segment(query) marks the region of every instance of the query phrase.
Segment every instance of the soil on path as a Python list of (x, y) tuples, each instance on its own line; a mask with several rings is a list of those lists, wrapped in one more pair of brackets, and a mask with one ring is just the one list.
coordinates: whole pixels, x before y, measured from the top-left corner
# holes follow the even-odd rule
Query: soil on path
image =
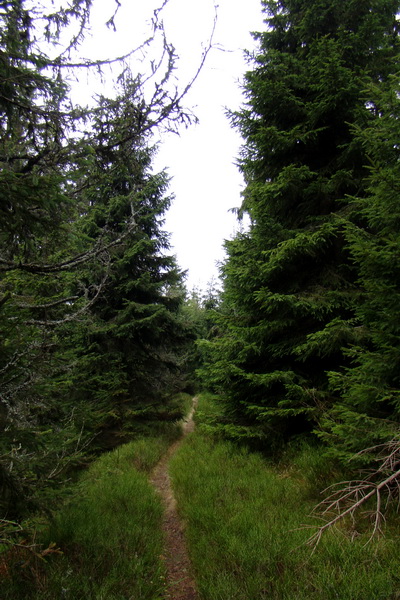
[(184, 525), (179, 517), (168, 471), (169, 461), (180, 445), (185, 436), (194, 430), (194, 423), (193, 416), (198, 400), (194, 398), (191, 410), (183, 422), (182, 429), (183, 434), (181, 438), (171, 445), (167, 452), (152, 472), (150, 480), (161, 497), (165, 507), (163, 520), (164, 544), (164, 553), (163, 558), (166, 566), (167, 576), (167, 583), (166, 600), (199, 600), (194, 580), (191, 574), (191, 567), (184, 535)]

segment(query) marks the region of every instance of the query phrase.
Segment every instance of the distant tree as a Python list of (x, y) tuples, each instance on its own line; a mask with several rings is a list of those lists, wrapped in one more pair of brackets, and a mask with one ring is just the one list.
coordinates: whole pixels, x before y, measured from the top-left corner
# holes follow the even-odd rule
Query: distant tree
[(328, 371), (340, 372), (350, 362), (346, 350), (352, 345), (366, 342), (364, 330), (360, 326), (358, 309), (363, 293), (358, 282), (359, 274), (348, 246), (349, 223), (363, 229), (366, 218), (349, 197), (367, 198), (368, 194), (367, 148), (353, 128), (371, 128), (377, 117), (376, 105), (366, 89), (372, 84), (386, 81), (393, 71), (393, 58), (398, 55), (397, 20), (398, 1), (374, 0), (361, 3), (350, 0), (266, 0), (263, 4), (267, 19), (266, 31), (257, 35), (259, 49), (251, 59), (254, 68), (245, 77), (246, 106), (231, 117), (234, 126), (238, 127), (246, 141), (239, 160), (246, 182), (241, 211), (250, 215), (249, 231), (226, 243), (228, 258), (224, 266), (224, 315), (220, 322), (222, 334), (210, 344), (206, 380), (224, 395), (232, 423), (228, 428), (231, 435), (266, 440), (269, 446), (279, 445), (287, 437), (311, 431), (337, 398), (330, 385)]
[(204, 382), (201, 382), (197, 374), (202, 365), (202, 354), (201, 345), (204, 340), (208, 340), (214, 336), (215, 315), (219, 312), (220, 296), (220, 291), (217, 283), (213, 277), (208, 283), (205, 290), (195, 287), (191, 290), (190, 294), (186, 297), (183, 309), (183, 313), (187, 328), (191, 331), (192, 337), (192, 344), (188, 347), (187, 358), (188, 356), (189, 378), (193, 392), (201, 386), (204, 387)]

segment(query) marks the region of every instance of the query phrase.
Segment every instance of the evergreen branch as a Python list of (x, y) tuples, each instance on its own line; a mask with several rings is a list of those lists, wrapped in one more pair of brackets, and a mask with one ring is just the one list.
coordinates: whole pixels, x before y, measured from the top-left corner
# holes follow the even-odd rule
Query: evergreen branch
[[(105, 245), (102, 244), (102, 238), (97, 242), (93, 248), (86, 252), (77, 255), (66, 261), (52, 264), (26, 263), (11, 261), (5, 259), (0, 256), (0, 271), (6, 272), (18, 270), (36, 274), (44, 274), (57, 272), (68, 271), (91, 260), (104, 252), (121, 244), (132, 232), (138, 226), (133, 215), (126, 231), (119, 237)], [(103, 236), (108, 232), (104, 231)]]
[(79, 115), (76, 108), (68, 112), (64, 112), (60, 110), (55, 110), (37, 106), (33, 106), (30, 104), (25, 104), (2, 94), (0, 94), (0, 99), (6, 102), (11, 105), (26, 111), (30, 113), (45, 117), (49, 119), (57, 117), (70, 117), (74, 119), (78, 116), (82, 117), (93, 113), (99, 110), (98, 108), (88, 109), (84, 109), (80, 108)]
[[(53, 39), (59, 40), (61, 32), (67, 22), (69, 25), (71, 19), (73, 18), (77, 19), (79, 24), (77, 33), (72, 36), (68, 44), (64, 49), (60, 56), (64, 54), (70, 53), (73, 49), (76, 50), (79, 44), (84, 38), (84, 33), (89, 21), (91, 9), (92, 0), (72, 0), (71, 4), (65, 8), (61, 6), (57, 12), (45, 16), (47, 23), (45, 30), (45, 35), (48, 42), (49, 42)], [(55, 25), (56, 29), (56, 33), (52, 34), (50, 30), (51, 25)]]
[[(26, 379), (16, 386), (10, 390), (8, 390), (0, 395), (0, 399), (5, 405), (9, 407), (9, 401), (14, 397), (22, 390), (30, 385), (35, 379), (33, 375), (25, 370)], [(11, 379), (7, 384), (8, 384), (14, 380), (20, 379), (17, 375)]]
[[(67, 446), (63, 446), (61, 453), (57, 457), (57, 462), (52, 467), (49, 473), (44, 477), (48, 481), (53, 480), (61, 474), (67, 467), (70, 463), (80, 456), (85, 449), (88, 448), (95, 438), (95, 436), (89, 437), (85, 440), (82, 441), (85, 423), (82, 424), (74, 450), (71, 453)], [(51, 452), (45, 454), (43, 458), (50, 456)], [(71, 415), (71, 421), (73, 415)]]
[(58, 60), (52, 61), (46, 61), (45, 67), (52, 67), (69, 68), (73, 69), (78, 68), (97, 68), (118, 63), (122, 63), (131, 57), (136, 53), (142, 50), (151, 43), (154, 39), (154, 34), (148, 38), (139, 46), (120, 56), (112, 58), (92, 61), (88, 59), (81, 62), (62, 62)]
[[(11, 297), (11, 292), (6, 292), (2, 298), (0, 298), (0, 309)], [(1, 370), (0, 372), (1, 374)]]
[(75, 295), (69, 297), (63, 298), (56, 301), (44, 304), (37, 304), (21, 303), (17, 303), (15, 306), (18, 308), (26, 309), (24, 308), (33, 309), (46, 309), (54, 307), (64, 303), (71, 302), (80, 298), (80, 296)]
[(0, 369), (0, 375), (1, 375), (6, 372), (12, 367), (18, 364), (19, 360), (29, 352), (30, 348), (30, 346), (28, 349), (22, 352), (15, 352), (12, 356), (10, 360), (8, 362), (4, 367)]
[(74, 313), (66, 316), (62, 319), (54, 320), (29, 320), (25, 322), (28, 325), (38, 325), (46, 327), (56, 326), (64, 324), (75, 320), (83, 314), (85, 313), (94, 305), (104, 288), (109, 276), (110, 266), (110, 260), (107, 265), (106, 273), (104, 275), (99, 285), (95, 286), (91, 286), (96, 288), (96, 292), (92, 299), (88, 302), (80, 309)]
[[(17, 531), (23, 531), (23, 528), (21, 524), (14, 521), (12, 521), (2, 518), (0, 518), (0, 526), (4, 525), (5, 526), (13, 526), (11, 527), (16, 528)], [(4, 458), (2, 457), (0, 457), (0, 458)]]

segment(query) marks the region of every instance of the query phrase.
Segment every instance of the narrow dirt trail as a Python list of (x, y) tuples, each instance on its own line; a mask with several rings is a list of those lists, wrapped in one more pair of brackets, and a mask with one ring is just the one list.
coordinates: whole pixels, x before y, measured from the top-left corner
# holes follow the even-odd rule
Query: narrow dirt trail
[(180, 445), (186, 435), (194, 430), (194, 422), (193, 417), (197, 404), (198, 399), (194, 398), (191, 410), (185, 419), (182, 426), (182, 437), (170, 446), (167, 452), (154, 469), (150, 477), (150, 481), (161, 497), (165, 508), (163, 520), (164, 545), (164, 553), (163, 557), (167, 572), (167, 583), (166, 600), (199, 600), (194, 580), (191, 574), (191, 567), (184, 535), (184, 527), (179, 517), (168, 471), (169, 461)]

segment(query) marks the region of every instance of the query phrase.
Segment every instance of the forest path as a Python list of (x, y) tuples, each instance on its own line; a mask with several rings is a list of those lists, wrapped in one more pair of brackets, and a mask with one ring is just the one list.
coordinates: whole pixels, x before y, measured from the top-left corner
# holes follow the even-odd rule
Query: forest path
[(181, 444), (185, 436), (194, 430), (194, 422), (193, 417), (197, 404), (197, 398), (195, 397), (190, 411), (182, 423), (182, 437), (171, 445), (167, 452), (154, 469), (150, 477), (150, 481), (161, 497), (164, 505), (163, 529), (165, 544), (163, 558), (166, 566), (167, 578), (166, 600), (199, 600), (194, 580), (191, 574), (191, 565), (184, 535), (184, 526), (178, 514), (176, 503), (168, 471), (169, 461)]

